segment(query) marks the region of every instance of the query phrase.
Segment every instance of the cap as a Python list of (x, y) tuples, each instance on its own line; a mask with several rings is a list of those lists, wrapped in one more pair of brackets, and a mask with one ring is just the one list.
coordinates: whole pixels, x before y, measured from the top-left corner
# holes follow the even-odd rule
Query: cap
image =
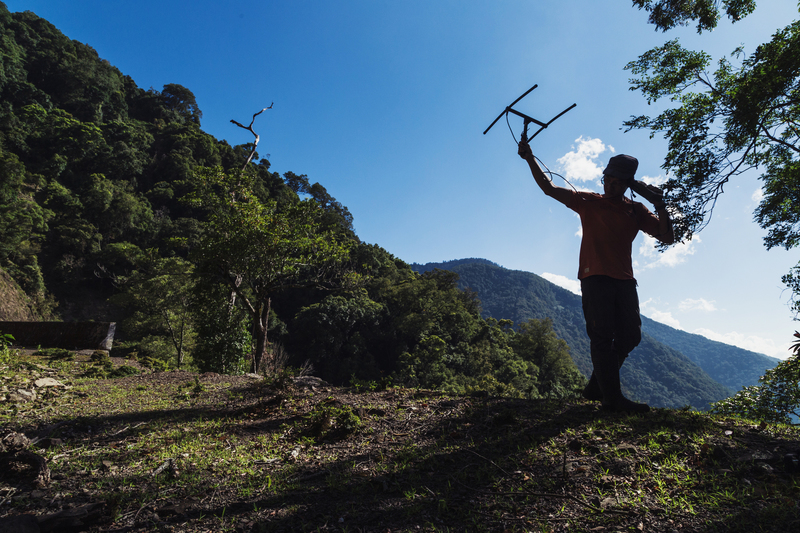
[(613, 176), (625, 180), (632, 180), (638, 167), (638, 160), (634, 157), (627, 155), (622, 154), (611, 157), (607, 166), (603, 172), (603, 174)]

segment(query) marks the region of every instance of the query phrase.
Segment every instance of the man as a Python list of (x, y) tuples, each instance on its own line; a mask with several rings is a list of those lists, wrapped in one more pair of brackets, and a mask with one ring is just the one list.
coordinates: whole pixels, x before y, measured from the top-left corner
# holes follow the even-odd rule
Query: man
[[(633, 274), (631, 254), (632, 243), (640, 229), (667, 245), (675, 242), (672, 222), (659, 189), (633, 179), (639, 163), (633, 156), (619, 155), (612, 157), (603, 173), (604, 194), (577, 191), (553, 185), (538, 165), (527, 142), (523, 141), (519, 143), (518, 154), (528, 162), (534, 179), (543, 192), (576, 212), (580, 216), (583, 233), (581, 244), (578, 277), (581, 281), (582, 301), (594, 371), (583, 394), (588, 400), (601, 401), (603, 410), (626, 412), (649, 412), (649, 405), (634, 402), (624, 397), (620, 388), (619, 369), (628, 355), (641, 342), (641, 322), (636, 284)], [(656, 216), (641, 203), (632, 201), (624, 196), (629, 187), (654, 205)]]

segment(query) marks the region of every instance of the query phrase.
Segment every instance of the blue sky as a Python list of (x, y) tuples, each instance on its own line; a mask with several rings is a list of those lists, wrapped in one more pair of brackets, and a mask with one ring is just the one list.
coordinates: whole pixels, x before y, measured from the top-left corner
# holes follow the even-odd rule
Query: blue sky
[[(724, 20), (714, 32), (698, 36), (691, 27), (662, 34), (646, 23), (646, 15), (625, 1), (565, 0), (558, 2), (511, 0), (212, 1), (6, 0), (10, 12), (29, 10), (48, 20), (73, 40), (85, 42), (145, 89), (175, 82), (192, 90), (203, 113), (202, 129), (233, 144), (251, 142), (252, 136), (229, 121), (248, 122), (253, 113), (274, 102), (274, 107), (257, 118), (261, 156), (269, 155), (273, 171), (301, 173), (320, 183), (352, 212), (360, 239), (379, 245), (406, 262), (437, 262), (468, 257), (486, 258), (511, 269), (533, 272), (569, 288), (575, 284), (579, 241), (577, 216), (538, 191), (503, 119), (486, 136), (481, 133), (506, 106), (536, 83), (540, 86), (514, 107), (545, 122), (574, 102), (578, 105), (532, 141), (533, 153), (580, 188), (600, 191), (599, 176), (608, 158), (617, 153), (633, 154), (641, 161), (637, 176), (655, 182), (663, 180), (664, 141), (642, 132), (623, 133), (621, 123), (631, 115), (659, 112), (630, 90), (624, 65), (648, 49), (678, 36), (686, 47), (705, 50), (718, 59), (742, 43), (747, 53), (798, 16), (797, 0), (762, 1), (753, 15), (734, 25)], [(761, 186), (755, 175), (744, 175), (732, 182), (719, 202), (710, 225), (694, 240), (660, 255), (640, 236), (633, 248), (643, 314), (682, 329), (783, 359), (797, 325), (788, 307), (789, 295), (779, 278), (798, 262), (798, 251), (764, 250), (763, 231), (751, 220)], [(517, 137), (522, 123), (511, 119)]]

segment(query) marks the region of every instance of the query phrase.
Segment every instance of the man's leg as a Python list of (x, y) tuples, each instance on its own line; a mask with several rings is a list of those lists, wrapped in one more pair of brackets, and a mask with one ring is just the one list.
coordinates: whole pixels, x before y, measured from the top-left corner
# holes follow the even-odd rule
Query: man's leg
[(641, 320), (638, 296), (635, 280), (614, 280), (616, 288), (615, 293), (615, 322), (614, 349), (620, 368), (629, 354), (641, 341)]
[(592, 276), (581, 280), (582, 303), (587, 333), (590, 339), (590, 350), (594, 370), (587, 386), (584, 391), (584, 397), (590, 400), (600, 401), (604, 398), (598, 380), (597, 372), (598, 366), (605, 366), (613, 356), (614, 323), (615, 311), (613, 288), (611, 283), (612, 279), (605, 276)]
[(624, 281), (602, 276), (593, 276), (582, 280), (583, 307), (587, 330), (590, 339), (591, 355), (594, 371), (584, 392), (584, 397), (593, 400), (602, 400), (604, 409), (621, 411), (642, 412), (649, 410), (648, 405), (632, 402), (623, 396), (620, 388), (619, 369), (630, 351), (639, 343), (641, 337), (640, 320), (638, 309), (638, 299), (635, 288), (635, 280)]

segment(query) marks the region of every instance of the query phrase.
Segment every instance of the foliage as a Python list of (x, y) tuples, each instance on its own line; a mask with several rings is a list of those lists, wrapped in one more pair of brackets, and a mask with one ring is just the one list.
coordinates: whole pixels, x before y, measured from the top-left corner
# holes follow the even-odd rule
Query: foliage
[[(640, 91), (650, 104), (664, 98), (676, 104), (655, 117), (639, 116), (624, 122), (627, 129), (649, 129), (652, 135), (661, 134), (668, 140), (668, 152), (662, 166), (670, 176), (664, 187), (670, 206), (681, 214), (675, 220), (676, 237), (689, 239), (709, 222), (715, 204), (730, 179), (752, 169), (760, 168), (764, 194), (755, 212), (755, 220), (768, 232), (764, 240), (768, 249), (778, 245), (790, 250), (800, 243), (800, 133), (795, 126), (800, 116), (800, 21), (795, 21), (776, 31), (769, 41), (758, 46), (750, 56), (745, 56), (742, 48), (737, 48), (732, 55), (738, 62), (725, 58), (719, 60), (713, 73), (708, 72), (712, 59), (707, 53), (685, 50), (676, 39), (646, 52), (625, 67), (636, 77), (630, 79), (631, 90)], [(681, 14), (675, 20), (666, 15), (662, 22), (665, 29), (682, 19), (700, 18), (702, 24), (717, 24), (713, 16), (705, 23), (698, 13), (690, 10), (698, 6), (716, 12), (717, 4), (708, 1), (690, 2), (663, 1), (656, 4), (671, 6)], [(732, 18), (748, 14), (754, 7), (754, 2), (723, 2)], [(793, 289), (791, 273), (785, 280)], [(642, 6), (650, 6), (651, 2), (633, 2)]]
[[(118, 282), (123, 288), (123, 292), (113, 297), (113, 301), (131, 309), (132, 313), (122, 324), (127, 338), (139, 340), (150, 348), (144, 350), (162, 359), (173, 361), (178, 369), (183, 366), (186, 353), (192, 350), (195, 334), (192, 322), (193, 289), (192, 264), (178, 257), (149, 259), (143, 262), (139, 270), (133, 272), (128, 276), (118, 278)], [(155, 348), (158, 344), (164, 347), (160, 349)]]
[[(712, 30), (716, 27), (720, 17), (720, 0), (633, 0), (633, 5), (650, 12), (649, 23), (654, 24), (658, 30), (666, 31), (674, 27), (688, 25), (690, 21), (697, 21), (697, 29), (698, 33)], [(756, 7), (756, 0), (722, 0), (721, 4), (725, 9), (726, 14), (734, 23), (750, 14)]]
[(794, 353), (789, 358), (781, 362), (774, 368), (766, 371), (765, 375), (760, 379), (760, 385), (745, 387), (734, 396), (714, 404), (712, 411), (719, 414), (740, 416), (745, 418), (776, 423), (796, 423), (800, 417), (800, 332), (794, 332), (795, 341), (790, 349)]
[(46, 348), (42, 349), (38, 349), (32, 354), (47, 357), (52, 359), (71, 360), (76, 356), (75, 352), (62, 348)]
[(385, 306), (370, 299), (365, 290), (361, 290), (349, 295), (330, 295), (320, 302), (302, 308), (293, 321), (292, 328), (304, 333), (291, 344), (293, 350), (307, 358), (321, 375), (332, 382), (343, 383), (349, 377), (360, 379), (374, 379), (382, 372), (378, 362), (381, 355), (375, 351), (376, 328), (385, 321), (387, 310)]
[(585, 380), (572, 361), (567, 343), (556, 335), (550, 317), (543, 320), (531, 319), (519, 325), (517, 334), (512, 337), (511, 345), (515, 352), (524, 360), (534, 364), (538, 370), (537, 375), (539, 393), (542, 397), (555, 398), (571, 394), (585, 386)]
[(267, 353), (267, 335), (272, 295), (280, 290), (306, 286), (323, 286), (327, 283), (334, 283), (345, 275), (341, 267), (348, 254), (348, 242), (340, 239), (334, 231), (324, 229), (321, 220), (324, 210), (312, 199), (303, 200), (278, 208), (277, 202), (271, 200), (261, 201), (255, 193), (252, 185), (256, 177), (250, 172), (225, 173), (221, 167), (199, 171), (199, 186), (187, 197), (191, 205), (209, 211), (209, 224), (199, 246), (192, 255), (206, 279), (224, 284), (251, 318), (255, 343), (253, 372), (258, 372)]
[(13, 335), (0, 333), (0, 348), (5, 349), (9, 348), (13, 343), (15, 339), (14, 339)]
[[(133, 244), (143, 250), (155, 248), (161, 257), (182, 256), (197, 236), (194, 214), (178, 201), (190, 188), (196, 165), (222, 165), (226, 168), (242, 167), (242, 150), (219, 141), (198, 129), (202, 114), (190, 89), (169, 83), (160, 91), (142, 89), (97, 54), (90, 46), (71, 40), (33, 12), (11, 13), (0, 4), (0, 59), (3, 65), (0, 90), (0, 263), (35, 302), (41, 315), (50, 316), (55, 298), (65, 319), (102, 319), (90, 311), (115, 291), (113, 280), (133, 270), (133, 265), (113, 247)], [(268, 172), (268, 161), (257, 165), (261, 195), (292, 193), (282, 180)]]
[(326, 439), (333, 440), (338, 440), (343, 439), (354, 433), (361, 427), (362, 423), (361, 419), (353, 410), (350, 406), (337, 406), (333, 404), (322, 402), (306, 415), (306, 419), (308, 424), (308, 434), (318, 442)]
[(15, 354), (10, 348), (14, 341), (14, 337), (9, 334), (4, 334), (0, 333), (0, 365), (11, 365), (15, 358)]
[(231, 301), (231, 293), (223, 286), (218, 284), (206, 286), (197, 285), (193, 310), (193, 321), (196, 329), (197, 339), (192, 355), (194, 364), (201, 372), (213, 372), (225, 374), (240, 374), (246, 372), (251, 365), (252, 341), (247, 313)]

